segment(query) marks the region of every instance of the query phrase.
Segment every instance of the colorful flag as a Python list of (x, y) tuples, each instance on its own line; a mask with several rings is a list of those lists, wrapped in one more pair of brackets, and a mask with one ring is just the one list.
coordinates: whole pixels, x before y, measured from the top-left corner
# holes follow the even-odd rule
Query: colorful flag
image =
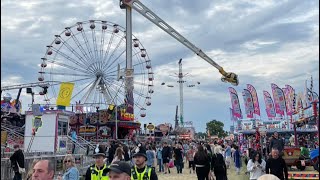
[(277, 116), (276, 115), (274, 104), (271, 96), (267, 91), (263, 91), (265, 104), (266, 108), (267, 115), (269, 118), (273, 118)]
[(285, 85), (285, 92), (284, 90), (285, 94), (286, 104), (287, 115), (292, 115), (294, 113), (295, 99), (295, 90), (289, 85)]
[(230, 108), (229, 107), (230, 115), (231, 122), (236, 121), (237, 121), (237, 119), (234, 115), (233, 110), (234, 109)]
[(249, 90), (245, 89), (244, 89), (242, 93), (245, 105), (245, 109), (247, 117), (249, 118), (253, 118), (254, 108), (254, 106), (252, 96)]
[(273, 96), (275, 105), (276, 113), (281, 115), (284, 116), (284, 112), (286, 108), (285, 101), (285, 97), (283, 92), (281, 88), (280, 88), (275, 84), (272, 83), (271, 85), (272, 91)]
[(286, 107), (286, 113), (288, 116), (292, 115), (291, 110), (292, 105), (291, 101), (292, 102), (290, 98), (289, 91), (287, 88), (282, 88), (283, 91), (285, 95)]
[(60, 84), (60, 89), (57, 99), (56, 104), (60, 106), (69, 106), (70, 104), (71, 99), (74, 86), (74, 83), (64, 82)]
[(231, 87), (227, 88), (229, 89), (231, 100), (232, 105), (233, 115), (234, 116), (238, 118), (242, 118), (242, 116), (239, 100), (237, 93), (235, 89)]
[(254, 107), (254, 114), (261, 116), (260, 115), (260, 109), (259, 105), (258, 96), (256, 90), (251, 84), (247, 84), (247, 88), (250, 92), (252, 96)]

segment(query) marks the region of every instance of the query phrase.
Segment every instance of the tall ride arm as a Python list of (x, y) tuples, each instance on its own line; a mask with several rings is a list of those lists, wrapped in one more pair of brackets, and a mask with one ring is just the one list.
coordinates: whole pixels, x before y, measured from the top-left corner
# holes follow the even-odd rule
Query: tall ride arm
[(224, 76), (220, 79), (224, 82), (226, 81), (236, 86), (237, 85), (239, 84), (238, 77), (235, 73), (223, 71), (225, 70), (215, 62), (200, 49), (193, 44), (185, 38), (179, 33), (164, 21), (149, 9), (138, 0), (120, 0), (120, 7), (122, 8), (126, 8), (126, 5), (127, 6), (135, 10), (152, 22), (160, 28), (166, 32), (181, 43), (197, 54), (199, 56), (210, 64), (212, 65), (219, 70), (219, 72)]
[(50, 85), (49, 82), (36, 82), (36, 83), (20, 84), (18, 85), (4, 86), (1, 87), (1, 91), (11, 90), (16, 89), (24, 88), (33, 87), (39, 87), (37, 86), (44, 87), (48, 87)]

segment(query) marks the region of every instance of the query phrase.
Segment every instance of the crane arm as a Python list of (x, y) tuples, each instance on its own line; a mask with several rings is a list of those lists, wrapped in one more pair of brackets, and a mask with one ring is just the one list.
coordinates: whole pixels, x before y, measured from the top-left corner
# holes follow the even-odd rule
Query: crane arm
[(35, 87), (39, 87), (37, 86), (44, 87), (48, 87), (49, 85), (49, 83), (47, 82), (38, 82), (34, 83), (20, 84), (19, 85), (3, 86), (1, 87), (1, 91), (16, 89), (24, 88)]
[(239, 84), (238, 77), (235, 73), (230, 72), (230, 73), (227, 72), (220, 66), (215, 62), (200, 49), (193, 44), (185, 38), (168, 24), (154, 13), (147, 7), (138, 0), (120, 0), (120, 7), (123, 8), (127, 8), (124, 6), (127, 6), (135, 10), (146, 18), (152, 22), (164, 31), (166, 32), (199, 56), (213, 66), (219, 70), (219, 72), (224, 76), (220, 79), (224, 82), (227, 81), (234, 85), (238, 85)]

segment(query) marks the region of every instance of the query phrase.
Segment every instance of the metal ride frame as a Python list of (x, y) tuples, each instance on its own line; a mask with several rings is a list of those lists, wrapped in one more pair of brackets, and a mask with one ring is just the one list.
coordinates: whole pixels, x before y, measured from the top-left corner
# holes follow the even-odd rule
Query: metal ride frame
[[(164, 31), (166, 32), (178, 41), (187, 47), (203, 59), (213, 66), (218, 69), (221, 74), (223, 75), (221, 79), (224, 82), (229, 82), (233, 85), (237, 86), (239, 83), (238, 76), (234, 73), (230, 72), (228, 73), (201, 50), (185, 38), (168, 24), (159, 17), (143, 4), (138, 0), (120, 0), (120, 9), (126, 9), (126, 47), (127, 63), (126, 76), (131, 75), (132, 71), (132, 61), (131, 57), (132, 43), (132, 9), (136, 10), (139, 13), (152, 22)], [(131, 86), (126, 86), (129, 90)], [(129, 85), (130, 80), (128, 80), (128, 85)]]

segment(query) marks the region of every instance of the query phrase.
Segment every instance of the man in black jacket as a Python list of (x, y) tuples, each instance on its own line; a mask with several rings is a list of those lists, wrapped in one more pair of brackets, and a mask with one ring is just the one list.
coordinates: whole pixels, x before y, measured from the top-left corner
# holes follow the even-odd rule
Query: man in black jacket
[(278, 149), (280, 154), (281, 157), (283, 152), (284, 146), (284, 142), (283, 140), (279, 138), (278, 132), (275, 131), (273, 137), (270, 142), (270, 150), (274, 149)]
[(272, 149), (271, 153), (272, 157), (267, 160), (266, 165), (266, 174), (272, 174), (276, 176), (281, 180), (288, 180), (288, 172), (286, 164), (284, 160), (279, 156), (279, 152), (278, 149)]
[(13, 155), (10, 157), (11, 165), (15, 173), (13, 180), (22, 180), (22, 175), (19, 171), (19, 167), (24, 169), (25, 167), (24, 162), (25, 160), (24, 155), (22, 151), (19, 147), (19, 145), (14, 145), (14, 151), (15, 151)]

